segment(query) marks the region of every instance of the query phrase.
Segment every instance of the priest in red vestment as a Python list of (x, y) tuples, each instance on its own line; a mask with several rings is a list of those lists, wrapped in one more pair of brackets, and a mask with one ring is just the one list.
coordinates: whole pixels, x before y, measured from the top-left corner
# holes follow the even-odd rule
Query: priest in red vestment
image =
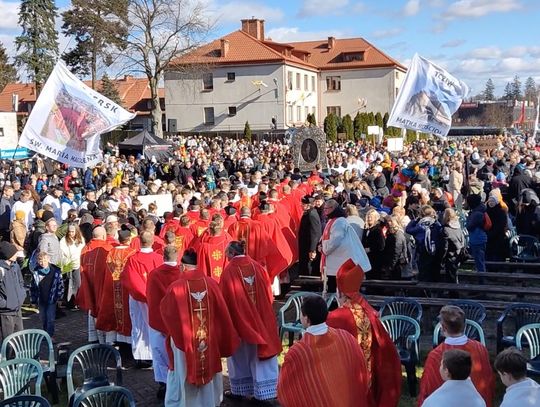
[(181, 209), (176, 208), (174, 214), (170, 212), (165, 212), (164, 215), (165, 222), (162, 226), (160, 230), (159, 237), (164, 240), (165, 234), (169, 231), (175, 232), (179, 225), (179, 218), (181, 214)]
[(125, 289), (127, 289), (130, 297), (129, 301), (130, 315), (132, 323), (132, 350), (134, 359), (141, 363), (141, 361), (151, 360), (152, 356), (149, 341), (148, 313), (146, 291), (148, 274), (163, 263), (162, 256), (154, 251), (152, 247), (154, 243), (154, 234), (149, 231), (143, 231), (140, 236), (141, 246), (140, 250), (128, 259), (121, 277), (121, 281)]
[(479, 342), (468, 338), (464, 333), (465, 325), (465, 315), (462, 309), (456, 306), (447, 305), (443, 307), (440, 312), (440, 320), (442, 327), (442, 331), (446, 340), (429, 353), (424, 366), (424, 370), (420, 385), (420, 392), (417, 400), (418, 406), (422, 406), (424, 400), (443, 384), (443, 380), (439, 372), (439, 369), (443, 354), (448, 350), (453, 349), (460, 349), (466, 351), (471, 355), (472, 363), (472, 367), (470, 377), (474, 385), (484, 400), (487, 407), (493, 406), (493, 398), (495, 386), (495, 379), (486, 347)]
[(200, 212), (200, 218), (196, 220), (197, 221), (191, 223), (190, 227), (191, 231), (195, 237), (200, 237), (207, 229), (211, 220), (210, 219), (210, 214), (208, 210), (203, 208)]
[(256, 261), (264, 265), (266, 265), (269, 258), (269, 253), (277, 251), (275, 247), (271, 248), (274, 244), (271, 238), (261, 224), (257, 221), (251, 219), (251, 210), (247, 207), (243, 207), (240, 212), (240, 219), (229, 227), (228, 231), (232, 238), (246, 243), (246, 254)]
[(227, 259), (225, 252), (227, 245), (231, 240), (230, 236), (222, 230), (222, 224), (224, 223), (217, 221), (213, 221), (209, 223), (208, 234), (203, 237), (197, 249), (198, 262), (199, 270), (219, 282), (223, 270), (227, 263)]
[(169, 286), (179, 278), (180, 273), (180, 269), (177, 262), (178, 253), (174, 245), (169, 245), (165, 247), (163, 259), (164, 263), (149, 273), (147, 283), (146, 293), (148, 309), (149, 336), (153, 360), (154, 379), (160, 386), (158, 393), (159, 398), (164, 397), (169, 363), (166, 347), (165, 325), (162, 319), (160, 309), (160, 304)]
[(401, 362), (396, 348), (390, 337), (380, 321), (376, 312), (360, 293), (360, 289), (364, 278), (364, 273), (361, 268), (349, 260), (340, 269), (337, 274), (337, 284), (340, 307), (329, 314), (327, 324), (332, 327), (344, 329), (351, 333), (357, 340), (363, 352), (369, 375), (369, 397), (372, 405), (379, 407), (394, 407), (398, 405), (401, 393)]
[(129, 246), (131, 235), (128, 230), (120, 230), (118, 233), (119, 245), (113, 247), (109, 252), (106, 260), (107, 268), (105, 275), (101, 299), (100, 311), (96, 319), (96, 329), (106, 332), (106, 343), (111, 344), (115, 342), (122, 342), (131, 344), (131, 321), (129, 313), (129, 295), (127, 291), (121, 283), (120, 279), (127, 261), (129, 257), (135, 253)]
[(190, 220), (188, 216), (184, 215), (180, 218), (179, 226), (175, 230), (175, 244), (179, 253), (180, 257), (186, 249), (190, 246), (194, 238), (194, 234), (192, 232), (190, 228)]
[(165, 406), (192, 407), (216, 407), (220, 405), (223, 397), (223, 386), (221, 357), (230, 357), (239, 346), (240, 340), (232, 322), (228, 309), (217, 282), (197, 268), (197, 254), (189, 248), (182, 257), (182, 271), (178, 280), (170, 286), (160, 305), (162, 318), (169, 341), (170, 359), (172, 363), (168, 374), (165, 401)]
[(100, 303), (107, 266), (106, 261), (109, 251), (113, 248), (106, 241), (106, 232), (103, 226), (99, 226), (93, 229), (93, 239), (81, 250), (81, 286), (77, 295), (77, 302), (79, 307), (89, 313), (88, 318), (88, 339), (90, 343), (98, 340), (103, 343), (105, 342), (105, 333), (96, 331), (95, 322), (95, 318), (99, 315), (101, 302)]
[(325, 407), (334, 406), (345, 407), (370, 406), (368, 396), (368, 382), (369, 376), (362, 351), (355, 338), (347, 332), (341, 329), (329, 328), (325, 322), (328, 312), (326, 303), (322, 297), (317, 295), (310, 295), (305, 298), (301, 307), (301, 320), (306, 330), (301, 340), (293, 345), (285, 356), (280, 375), (278, 387), (278, 399), (282, 407)]
[(160, 237), (155, 235), (156, 226), (153, 219), (147, 218), (142, 221), (141, 230), (139, 236), (134, 237), (131, 241), (130, 246), (133, 250), (138, 251), (141, 247), (141, 236), (144, 231), (150, 232), (154, 236), (153, 245), (152, 247), (154, 251), (161, 255), (163, 254), (163, 250), (165, 245), (163, 241)]
[(227, 361), (229, 375), (231, 387), (231, 397), (253, 397), (257, 400), (267, 400), (276, 398), (277, 394), (278, 366), (277, 355), (281, 353), (282, 349), (274, 312), (272, 307), (273, 299), (270, 283), (266, 270), (257, 262), (245, 254), (245, 242), (234, 241), (229, 243), (227, 250), (228, 263), (221, 277), (220, 287), (237, 331), (242, 341), (238, 349)]

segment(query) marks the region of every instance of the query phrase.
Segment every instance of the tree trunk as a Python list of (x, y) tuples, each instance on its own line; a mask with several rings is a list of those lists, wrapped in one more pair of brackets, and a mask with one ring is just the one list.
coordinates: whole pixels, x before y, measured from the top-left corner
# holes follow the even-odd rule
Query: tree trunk
[(160, 103), (159, 95), (158, 90), (159, 77), (150, 78), (149, 83), (151, 93), (152, 107), (152, 129), (154, 134), (158, 137), (163, 137), (162, 124), (162, 111)]

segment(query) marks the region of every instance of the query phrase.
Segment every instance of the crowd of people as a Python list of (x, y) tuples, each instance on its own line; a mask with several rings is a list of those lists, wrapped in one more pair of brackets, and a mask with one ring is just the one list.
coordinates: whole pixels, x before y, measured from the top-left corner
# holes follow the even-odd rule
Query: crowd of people
[[(497, 149), (479, 151), (472, 140), (427, 140), (414, 142), (399, 153), (389, 153), (384, 147), (358, 142), (328, 144), (328, 168), (315, 167), (307, 174), (295, 167), (288, 144), (199, 137), (178, 138), (173, 156), (169, 160), (119, 155), (111, 145), (101, 165), (81, 171), (41, 157), (0, 165), (0, 259), (1, 339), (23, 328), (21, 308), (26, 296), (25, 284), (30, 286), (31, 302), (37, 305), (44, 330), (54, 339), (57, 303), (88, 312), (88, 341), (122, 345), (142, 367), (152, 363), (155, 381), (160, 384), (158, 396), (168, 406), (219, 406), (223, 395), (220, 358), (226, 356), (231, 387), (226, 396), (234, 398), (252, 397), (262, 401), (277, 398), (284, 407), (343, 405), (396, 406), (400, 397), (401, 371), (398, 353), (373, 309), (359, 292), (364, 279), (417, 279), (421, 281), (454, 281), (461, 263), (472, 256), (477, 272), (486, 272), (486, 260), (506, 260), (510, 232), (540, 237), (540, 150), (531, 138), (500, 136)], [(463, 336), (464, 315), (457, 307), (444, 307), (440, 314), (446, 341), (428, 355), (418, 405), (441, 406), (450, 393), (462, 392), (464, 398), (479, 402), (470, 406), (492, 405), (494, 379), (485, 347)], [(272, 303), (297, 275), (321, 276), (325, 294), (336, 293), (341, 307), (328, 313), (323, 297), (313, 296), (304, 301), (301, 318), (307, 333), (287, 354), (280, 372), (277, 360), (282, 351)], [(525, 383), (518, 351), (510, 350), (495, 361), (504, 384), (520, 386), (539, 397), (533, 381)], [(162, 211), (159, 204), (165, 199), (173, 210)], [(142, 195), (156, 198), (143, 208)]]

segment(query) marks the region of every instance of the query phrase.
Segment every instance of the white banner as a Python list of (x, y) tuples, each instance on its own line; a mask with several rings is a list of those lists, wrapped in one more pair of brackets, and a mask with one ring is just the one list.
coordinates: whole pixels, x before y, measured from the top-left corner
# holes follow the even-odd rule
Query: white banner
[(40, 95), (33, 108), (19, 140), (19, 145), (25, 147), (70, 166), (83, 168), (95, 165), (101, 161), (102, 155), (99, 144), (100, 140), (99, 135), (108, 132), (134, 118), (135, 114), (130, 113), (112, 101), (87, 86), (68, 70), (64, 63), (60, 61), (56, 65), (44, 86)]
[(446, 70), (415, 54), (393, 107), (388, 122), (388, 126), (399, 127), (432, 134), (441, 137), (446, 136), (451, 127), (452, 117), (459, 107), (469, 91), (468, 86), (450, 74)]
[(143, 195), (136, 197), (141, 203), (142, 208), (148, 210), (149, 203), (153, 203), (157, 205), (157, 215), (162, 217), (165, 212), (173, 212), (173, 199), (171, 194), (162, 194), (160, 195)]

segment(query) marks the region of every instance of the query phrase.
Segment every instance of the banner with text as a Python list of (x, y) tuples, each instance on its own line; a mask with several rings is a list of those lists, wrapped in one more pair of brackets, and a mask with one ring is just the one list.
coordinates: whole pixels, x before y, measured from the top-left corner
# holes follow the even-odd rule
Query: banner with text
[(440, 137), (445, 137), (450, 129), (453, 116), (470, 90), (467, 85), (450, 74), (446, 70), (415, 54), (393, 107), (387, 125), (402, 128), (433, 134)]
[(87, 86), (68, 70), (63, 62), (58, 62), (44, 86), (40, 95), (33, 108), (21, 135), (19, 145), (30, 149), (51, 158), (74, 167), (85, 168), (99, 163), (102, 158), (99, 135), (108, 132), (134, 118), (135, 114), (130, 113), (112, 101)]

